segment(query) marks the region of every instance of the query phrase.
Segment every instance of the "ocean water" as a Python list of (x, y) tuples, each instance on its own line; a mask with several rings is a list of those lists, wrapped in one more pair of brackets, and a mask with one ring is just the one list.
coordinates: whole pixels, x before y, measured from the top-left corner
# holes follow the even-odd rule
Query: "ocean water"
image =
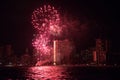
[(0, 80), (120, 80), (120, 68), (118, 67), (93, 67), (85, 66), (87, 67), (83, 66), (85, 67), (79, 66), (41, 66), (37, 67), (0, 67)]

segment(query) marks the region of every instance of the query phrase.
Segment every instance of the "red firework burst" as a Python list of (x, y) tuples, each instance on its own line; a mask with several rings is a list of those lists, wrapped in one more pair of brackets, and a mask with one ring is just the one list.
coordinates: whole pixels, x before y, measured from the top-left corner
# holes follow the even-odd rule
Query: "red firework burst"
[(32, 23), (35, 28), (38, 28), (36, 29), (42, 32), (44, 32), (46, 28), (50, 27), (52, 25), (53, 26), (54, 25), (58, 25), (59, 23), (59, 19), (60, 21), (59, 15), (57, 10), (55, 10), (55, 8), (49, 5), (44, 5), (43, 7), (37, 8), (37, 9), (33, 11), (32, 19)]
[(38, 35), (37, 33), (34, 39), (33, 38), (33, 43), (32, 43), (35, 48), (38, 54), (39, 53), (43, 58), (43, 55), (50, 55), (52, 50), (52, 45), (51, 47), (50, 42), (52, 42), (51, 37), (50, 39), (50, 35), (51, 35), (55, 36), (60, 35), (60, 34), (62, 30), (63, 29), (59, 26), (60, 22), (60, 18), (57, 10), (52, 6), (48, 5), (44, 5), (43, 7), (38, 8), (33, 11), (32, 18), (32, 23), (34, 27), (38, 31)]

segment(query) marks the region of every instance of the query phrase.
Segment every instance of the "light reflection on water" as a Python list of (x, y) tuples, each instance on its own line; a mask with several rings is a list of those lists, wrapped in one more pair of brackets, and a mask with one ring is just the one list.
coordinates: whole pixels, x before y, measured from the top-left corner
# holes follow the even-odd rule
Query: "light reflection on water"
[(28, 73), (27, 76), (29, 79), (40, 80), (70, 80), (70, 77), (66, 71), (65, 67), (61, 67), (57, 66), (58, 67), (54, 66), (42, 66), (40, 67), (32, 67), (28, 69)]
[(90, 67), (74, 66), (41, 66), (39, 67), (0, 67), (0, 80), (120, 80), (120, 76), (114, 74), (116, 74), (116, 73), (120, 74), (120, 69), (119, 67), (115, 68), (117, 67)]

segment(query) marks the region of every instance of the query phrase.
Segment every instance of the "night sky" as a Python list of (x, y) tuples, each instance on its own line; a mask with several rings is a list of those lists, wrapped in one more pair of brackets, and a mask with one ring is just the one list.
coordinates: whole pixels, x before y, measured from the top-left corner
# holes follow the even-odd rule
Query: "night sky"
[(70, 16), (77, 18), (78, 22), (81, 23), (77, 27), (78, 30), (71, 35), (75, 44), (78, 50), (90, 47), (95, 45), (95, 39), (97, 38), (101, 38), (110, 40), (111, 51), (115, 52), (119, 52), (120, 46), (119, 48), (120, 43), (119, 34), (120, 34), (119, 27), (120, 27), (119, 20), (120, 16), (119, 11), (119, 2), (112, 1), (94, 0), (85, 1), (83, 0), (82, 1), (76, 0), (28, 0), (24, 1), (20, 0), (4, 0), (0, 2), (0, 26), (0, 46), (3, 46), (7, 44), (11, 44), (16, 52), (21, 53), (19, 52), (24, 51), (25, 48), (32, 48), (32, 44), (33, 34), (35, 33), (35, 29), (33, 27), (31, 23), (31, 17), (33, 10), (43, 5), (44, 4), (50, 4), (60, 9), (61, 13), (64, 14), (64, 12), (68, 14), (68, 12)]

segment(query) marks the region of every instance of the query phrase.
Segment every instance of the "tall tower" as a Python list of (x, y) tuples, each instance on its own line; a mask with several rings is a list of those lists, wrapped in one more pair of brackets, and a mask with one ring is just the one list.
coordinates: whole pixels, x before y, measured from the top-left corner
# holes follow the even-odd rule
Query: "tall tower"
[(108, 50), (108, 45), (107, 40), (96, 39), (96, 48), (97, 60), (97, 64), (101, 64), (106, 63), (106, 54)]
[(61, 64), (62, 56), (63, 55), (62, 50), (63, 50), (61, 44), (62, 46), (62, 41), (58, 40), (54, 40), (53, 45), (54, 49), (53, 47), (53, 63), (54, 65), (59, 64)]
[(66, 39), (64, 40), (54, 40), (53, 45), (53, 63), (54, 65), (59, 64), (69, 64), (70, 62), (70, 54), (72, 50), (72, 46), (70, 41)]
[(58, 41), (56, 39), (53, 43), (53, 48), (54, 46), (53, 51), (53, 65), (56, 65), (56, 60), (57, 62), (56, 58), (57, 50), (57, 45)]

